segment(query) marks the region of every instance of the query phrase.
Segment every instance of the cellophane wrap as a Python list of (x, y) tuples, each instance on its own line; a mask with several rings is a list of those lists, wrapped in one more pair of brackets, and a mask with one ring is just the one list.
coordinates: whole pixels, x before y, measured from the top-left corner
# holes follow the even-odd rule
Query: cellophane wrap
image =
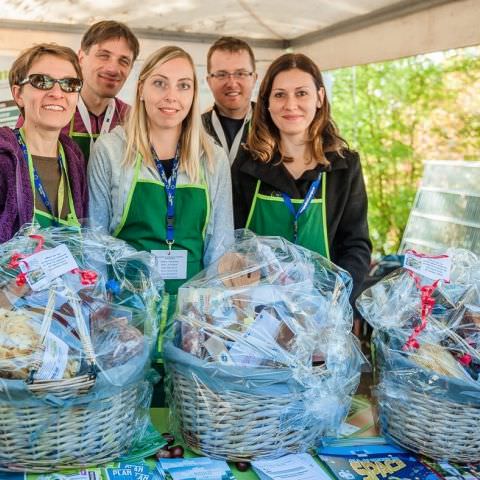
[[(13, 422), (9, 433), (6, 426), (0, 434), (0, 468), (15, 469), (12, 465), (24, 465), (21, 455), (32, 460), (36, 455), (52, 468), (67, 460), (67, 464), (90, 463), (124, 453), (146, 428), (149, 420), (148, 410), (151, 398), (150, 363), (158, 332), (158, 314), (164, 283), (157, 273), (154, 257), (147, 252), (138, 252), (124, 242), (91, 229), (50, 228), (33, 232), (31, 227), (26, 227), (0, 247), (0, 416), (5, 425)], [(73, 437), (85, 438), (85, 443), (74, 439), (71, 456), (59, 447), (47, 446), (52, 440), (52, 428), (58, 430), (58, 444), (67, 444)], [(76, 267), (58, 276), (52, 274), (51, 267), (68, 263), (73, 258)], [(37, 410), (40, 419), (32, 424), (20, 413)], [(108, 420), (112, 425), (98, 424), (95, 418), (107, 417), (117, 410), (117, 418)], [(70, 425), (65, 419), (77, 416), (79, 424)], [(15, 430), (15, 416), (18, 416), (18, 428), (25, 428), (20, 433)], [(7, 445), (16, 445), (13, 452)]]
[(480, 461), (480, 378), (480, 260), (470, 251), (453, 249), (448, 252), (452, 259), (452, 268), (449, 282), (439, 281), (419, 275), (405, 268), (398, 269), (364, 292), (356, 302), (361, 315), (374, 327), (373, 342), (376, 356), (378, 382), (375, 392), (378, 397), (381, 426), (384, 434), (406, 447), (433, 457), (464, 461)]
[(335, 434), (348, 412), (352, 396), (358, 385), (363, 357), (351, 332), (352, 312), (349, 300), (352, 284), (350, 275), (316, 253), (295, 245), (279, 237), (258, 237), (246, 231), (238, 234), (235, 242), (221, 258), (190, 280), (179, 290), (177, 312), (165, 353), (172, 420), (188, 445), (196, 451), (218, 458), (243, 459), (280, 456), (290, 451), (304, 451), (313, 445), (321, 436)]

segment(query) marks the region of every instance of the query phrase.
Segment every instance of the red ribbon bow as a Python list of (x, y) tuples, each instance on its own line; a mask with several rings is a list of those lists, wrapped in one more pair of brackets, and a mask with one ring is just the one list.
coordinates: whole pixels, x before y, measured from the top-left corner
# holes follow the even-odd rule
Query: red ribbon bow
[(415, 281), (415, 283), (421, 294), (421, 324), (414, 328), (412, 333), (403, 347), (404, 351), (411, 348), (416, 349), (420, 348), (417, 338), (427, 325), (427, 318), (432, 311), (436, 301), (431, 296), (438, 285), (439, 280), (436, 280), (433, 284), (420, 287), (420, 280), (410, 269), (408, 272)]
[(13, 253), (7, 266), (7, 267), (11, 269), (15, 269), (19, 268), (20, 264), (20, 260), (21, 260), (27, 257), (27, 255), (19, 253), (20, 252), (17, 252)]
[(458, 361), (463, 365), (469, 367), (472, 362), (472, 356), (466, 353), (464, 354), (458, 358)]
[(82, 284), (85, 285), (91, 285), (95, 284), (98, 278), (98, 274), (95, 271), (91, 270), (82, 270), (78, 268), (71, 270), (71, 273), (78, 274), (80, 275), (80, 279)]

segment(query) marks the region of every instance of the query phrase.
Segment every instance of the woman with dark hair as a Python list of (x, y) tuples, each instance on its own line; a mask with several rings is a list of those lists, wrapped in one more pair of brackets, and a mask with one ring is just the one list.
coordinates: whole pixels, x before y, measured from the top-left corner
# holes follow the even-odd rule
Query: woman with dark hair
[(355, 281), (352, 299), (358, 294), (370, 262), (371, 248), (367, 219), (367, 197), (359, 157), (340, 136), (332, 118), (321, 73), (313, 61), (303, 54), (284, 54), (270, 65), (261, 84), (248, 141), (232, 166), (232, 173), (235, 227), (249, 229), (261, 235), (278, 235), (321, 254), (349, 272)]
[(22, 52), (12, 65), (9, 74), (9, 81), (13, 97), (24, 118), (23, 128), (13, 130), (7, 127), (0, 128), (0, 243), (9, 240), (23, 224), (34, 221), (44, 227), (54, 225), (79, 226), (79, 219), (86, 217), (88, 196), (86, 176), (86, 165), (80, 149), (68, 136), (61, 134), (61, 130), (69, 121), (75, 110), (82, 85), (82, 74), (76, 54), (70, 48), (52, 44), (38, 44)]

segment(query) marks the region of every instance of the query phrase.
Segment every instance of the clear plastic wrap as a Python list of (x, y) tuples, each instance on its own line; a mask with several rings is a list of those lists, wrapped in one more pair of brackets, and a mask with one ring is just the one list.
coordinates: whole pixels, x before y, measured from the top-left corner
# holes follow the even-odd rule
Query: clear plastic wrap
[(213, 457), (234, 460), (279, 456), (292, 451), (305, 451), (322, 435), (335, 433), (348, 412), (351, 398), (358, 385), (363, 357), (351, 332), (352, 312), (349, 302), (351, 279), (348, 274), (317, 254), (278, 237), (257, 237), (249, 232), (239, 232), (236, 241), (221, 258), (181, 287), (178, 296), (177, 313), (169, 341), (164, 345), (172, 418), (188, 446), (194, 450)]
[(136, 251), (123, 242), (91, 229), (51, 228), (34, 232), (27, 226), (12, 239), (0, 246), (0, 422), (7, 427), (0, 432), (0, 469), (10, 470), (23, 469), (34, 471), (107, 461), (126, 451), (147, 427), (151, 387), (147, 379), (151, 356), (158, 332), (157, 311), (165, 285), (156, 272), (154, 257), (147, 253)]
[(403, 268), (397, 270), (363, 293), (357, 301), (357, 306), (362, 315), (375, 329), (373, 337), (379, 375), (376, 393), (379, 404), (380, 422), (383, 433), (402, 446), (434, 458), (463, 462), (476, 462), (480, 460), (480, 333), (480, 261), (473, 253), (463, 250), (451, 250), (452, 268), (449, 282), (431, 280)]

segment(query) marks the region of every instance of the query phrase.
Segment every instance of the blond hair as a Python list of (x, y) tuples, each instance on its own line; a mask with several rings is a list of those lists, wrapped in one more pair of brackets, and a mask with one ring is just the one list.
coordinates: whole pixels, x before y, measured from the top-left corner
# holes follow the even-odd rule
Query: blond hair
[(161, 48), (149, 56), (145, 62), (139, 75), (134, 103), (132, 107), (125, 127), (127, 140), (127, 144), (123, 164), (129, 166), (133, 165), (138, 154), (140, 154), (145, 165), (155, 168), (155, 162), (152, 154), (149, 136), (148, 118), (144, 103), (141, 99), (141, 88), (156, 66), (177, 58), (186, 59), (190, 64), (193, 71), (194, 89), (192, 105), (188, 114), (182, 123), (179, 145), (180, 149), (179, 170), (184, 171), (192, 182), (199, 182), (201, 175), (201, 166), (200, 159), (204, 154), (207, 159), (207, 166), (210, 171), (213, 167), (213, 150), (212, 143), (203, 127), (201, 119), (198, 95), (198, 82), (193, 61), (190, 55), (180, 47), (174, 46), (167, 46)]

